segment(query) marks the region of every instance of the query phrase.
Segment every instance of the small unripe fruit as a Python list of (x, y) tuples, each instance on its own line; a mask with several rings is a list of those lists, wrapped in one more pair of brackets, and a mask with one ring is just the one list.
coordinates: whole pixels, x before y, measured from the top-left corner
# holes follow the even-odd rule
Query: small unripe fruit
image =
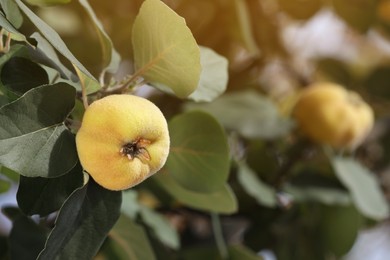
[(155, 173), (162, 168), (166, 161), (169, 151), (170, 142), (168, 128), (166, 120), (159, 108), (147, 99), (131, 95), (110, 95), (94, 102), (86, 109), (81, 126), (76, 136), (76, 141), (77, 149), (80, 161), (83, 167), (97, 183), (109, 190), (124, 190), (138, 184)]
[(317, 83), (303, 90), (296, 103), (293, 109), (293, 116), (297, 122), (298, 126), (302, 133), (317, 143), (329, 145), (338, 149), (355, 149), (365, 138), (373, 127), (374, 119), (373, 111), (369, 105), (363, 101), (357, 93), (350, 91), (339, 85), (331, 83)]

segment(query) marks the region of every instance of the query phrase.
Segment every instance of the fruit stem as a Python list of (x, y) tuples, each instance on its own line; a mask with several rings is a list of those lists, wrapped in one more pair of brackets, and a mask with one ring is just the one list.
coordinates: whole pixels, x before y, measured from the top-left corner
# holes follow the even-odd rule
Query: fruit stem
[(219, 215), (215, 213), (211, 213), (211, 219), (213, 231), (218, 250), (223, 260), (229, 259), (229, 255), (226, 243), (224, 239)]
[(86, 92), (86, 88), (84, 84), (81, 84), (82, 92), (82, 99), (84, 108), (87, 109), (89, 105), (88, 102), (88, 100)]
[(8, 52), (10, 50), (11, 38), (11, 33), (9, 32), (8, 31), (6, 41), (4, 49), (5, 49), (5, 52)]

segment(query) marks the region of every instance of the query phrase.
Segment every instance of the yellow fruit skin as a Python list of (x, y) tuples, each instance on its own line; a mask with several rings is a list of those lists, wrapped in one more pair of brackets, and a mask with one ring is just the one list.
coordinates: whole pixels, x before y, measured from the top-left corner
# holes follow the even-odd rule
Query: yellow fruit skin
[(362, 142), (373, 127), (374, 119), (373, 111), (369, 105), (363, 101), (357, 93), (347, 90), (339, 85), (331, 83), (317, 83), (303, 90), (294, 107), (293, 112), (293, 116), (297, 122), (298, 126), (302, 133), (314, 141), (322, 144), (326, 144), (338, 149), (354, 149)]
[[(76, 141), (77, 149), (80, 161), (83, 167), (97, 183), (109, 190), (122, 190), (130, 188), (138, 184), (155, 173), (162, 168), (166, 161), (169, 151), (170, 142), (168, 128), (166, 120), (159, 108), (147, 99), (131, 95), (110, 95), (94, 102), (89, 106), (85, 112), (82, 124), (76, 136)], [(120, 151), (125, 144), (134, 142), (140, 139), (146, 140), (149, 142), (145, 148), (149, 156), (149, 160), (141, 159), (136, 156), (130, 159)]]

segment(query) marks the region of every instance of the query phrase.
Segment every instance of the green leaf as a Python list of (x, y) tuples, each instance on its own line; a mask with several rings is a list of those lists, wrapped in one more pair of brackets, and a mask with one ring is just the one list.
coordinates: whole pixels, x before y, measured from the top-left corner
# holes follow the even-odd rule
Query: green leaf
[(8, 179), (12, 181), (13, 182), (19, 182), (20, 176), (18, 173), (12, 170), (1, 165), (0, 166), (0, 173)]
[(10, 59), (16, 57), (20, 57), (29, 58), (29, 51), (26, 46), (19, 44), (15, 44), (13, 45), (12, 45), (9, 51), (1, 56), (0, 59), (0, 68)]
[(202, 104), (190, 103), (186, 105), (186, 109), (191, 110), (198, 109), (208, 112), (219, 120), (226, 128), (237, 131), (243, 136), (249, 138), (275, 139), (284, 136), (289, 133), (292, 127), (292, 122), (288, 119), (281, 117), (276, 107), (272, 101), (253, 90), (247, 90), (226, 94), (215, 100), (211, 103)]
[(132, 40), (135, 66), (138, 74), (154, 85), (162, 84), (171, 89), (178, 97), (183, 98), (187, 97), (197, 88), (200, 77), (201, 70), (200, 59), (200, 50), (189, 28), (187, 27), (184, 19), (178, 15), (160, 0), (146, 0), (142, 5), (133, 25)]
[(103, 246), (103, 255), (107, 255), (107, 259), (122, 259), (141, 260), (148, 259), (152, 260), (156, 259), (151, 246), (149, 243), (147, 236), (143, 228), (139, 225), (133, 222), (131, 219), (121, 215), (118, 221), (109, 234), (109, 242), (112, 242), (109, 249)]
[(35, 39), (37, 42), (36, 48), (36, 52), (40, 52), (44, 54), (51, 62), (53, 64), (47, 64), (50, 62), (46, 62), (46, 66), (47, 65), (55, 69), (64, 77), (70, 79), (71, 77), (75, 75), (65, 66), (63, 64), (59, 58), (55, 50), (51, 44), (38, 32), (35, 32), (29, 37)]
[(135, 219), (140, 210), (140, 206), (137, 199), (138, 195), (138, 193), (134, 190), (128, 190), (124, 192), (123, 191), (122, 200), (122, 204), (121, 209), (122, 213), (123, 213), (133, 219)]
[(13, 224), (9, 237), (9, 249), (10, 259), (35, 259), (44, 246), (46, 238), (46, 233), (43, 227), (39, 226), (31, 219), (24, 215), (16, 209), (6, 208), (2, 211), (9, 211), (4, 213), (7, 214), (12, 210)]
[(218, 54), (211, 49), (206, 47), (200, 47), (200, 59), (202, 70), (197, 88), (188, 98), (198, 102), (204, 101), (205, 102), (209, 102), (213, 100), (222, 94), (226, 89), (228, 81), (228, 60), (224, 57)]
[(105, 31), (103, 26), (97, 17), (87, 0), (79, 0), (79, 2), (85, 10), (91, 19), (96, 30), (99, 38), (102, 49), (102, 55), (104, 70), (110, 73), (116, 73), (118, 69), (120, 61), (120, 56), (118, 52), (114, 48), (112, 41), (108, 35)]
[(55, 5), (66, 4), (71, 2), (71, 0), (26, 0), (26, 2), (32, 5), (39, 6), (48, 6)]
[(362, 225), (362, 218), (356, 208), (350, 205), (351, 206), (330, 206), (324, 207), (324, 210), (322, 211), (321, 218), (319, 225), (320, 233), (324, 241), (323, 243), (327, 250), (331, 252), (338, 257), (342, 257), (351, 249), (355, 242)]
[[(18, 7), (13, 0), (1, 0), (0, 3), (3, 10), (5, 14), (6, 19), (11, 23), (14, 28), (20, 28), (23, 22), (23, 17)], [(9, 31), (6, 27), (5, 29), (8, 31)]]
[(123, 193), (123, 201), (121, 210), (124, 214), (132, 219), (135, 219), (139, 212), (143, 220), (146, 225), (150, 227), (156, 237), (164, 244), (169, 247), (174, 249), (178, 249), (180, 245), (179, 237), (176, 231), (165, 218), (165, 217), (149, 208), (145, 206), (138, 203), (137, 196), (138, 196), (137, 191), (129, 190)]
[(193, 191), (206, 192), (211, 192), (223, 187), (228, 177), (230, 164), (229, 155), (229, 150), (226, 136), (222, 128), (214, 118), (206, 113), (197, 111), (181, 114), (173, 118), (168, 124), (171, 141), (171, 146), (166, 165), (167, 169), (178, 182), (184, 187)]
[[(69, 50), (64, 42), (60, 37), (57, 32), (56, 32), (48, 25), (28, 8), (25, 4), (23, 4), (21, 0), (15, 0), (19, 7), (31, 21), (39, 30), (46, 39), (52, 44), (54, 48), (58, 51), (73, 64), (81, 71), (84, 75), (92, 80), (97, 81), (90, 73), (77, 59)], [(95, 89), (87, 89), (88, 94), (97, 90)]]
[(364, 167), (352, 158), (333, 157), (332, 160), (332, 164), (336, 174), (339, 179), (348, 189), (351, 193), (354, 203), (361, 213), (367, 217), (377, 220), (383, 220), (389, 216), (389, 208), (384, 195), (376, 178), (368, 169)]
[(9, 21), (5, 18), (3, 13), (1, 11), (0, 14), (0, 26), (2, 27), (9, 32), (14, 35), (14, 36), (17, 40), (27, 42), (27, 41), (26, 37), (22, 34), (12, 25), (10, 21)]
[[(0, 56), (0, 70), (1, 70), (4, 64), (10, 59), (16, 57), (20, 57), (29, 58), (29, 52), (26, 46), (19, 44), (16, 44), (12, 45), (9, 51)], [(0, 84), (0, 93), (2, 98), (2, 102), (5, 104), (9, 103), (13, 98), (17, 98), (9, 92), (9, 90), (4, 87), (3, 84)], [(4, 105), (0, 105), (0, 106), (0, 107)], [(10, 94), (11, 94), (11, 98), (10, 95)]]
[(82, 71), (76, 66), (73, 64), (80, 81), (80, 88), (77, 89), (80, 90), (81, 90), (83, 86), (86, 90), (86, 92), (87, 94), (95, 92), (99, 90), (100, 89), (100, 85), (95, 79), (91, 78)]
[(0, 107), (1, 107), (9, 103), (9, 101), (8, 97), (4, 96), (6, 95), (1, 94), (1, 86), (0, 88)]
[(65, 119), (73, 108), (75, 99), (75, 89), (67, 84), (62, 83), (51, 85), (47, 85), (30, 90), (18, 99), (0, 108), (0, 163), (26, 177), (56, 177), (64, 174), (73, 168), (78, 160), (75, 144), (75, 139), (73, 134), (67, 129), (63, 123)]
[(229, 252), (229, 259), (232, 260), (259, 260), (263, 259), (262, 257), (256, 254), (256, 253), (249, 249), (244, 246), (240, 245), (232, 245), (234, 246), (230, 246), (228, 250)]
[(180, 245), (179, 235), (175, 229), (171, 225), (166, 218), (162, 215), (145, 206), (141, 206), (140, 210), (140, 214), (142, 218), (146, 225), (150, 227), (157, 238), (165, 245), (171, 248), (175, 249), (179, 249)]
[(48, 76), (46, 72), (42, 67), (28, 59), (21, 57), (12, 57), (2, 66), (0, 78), (3, 85), (10, 91), (15, 95), (19, 96), (32, 89), (39, 86), (44, 85), (49, 83)]
[(239, 182), (246, 192), (254, 198), (256, 199), (259, 204), (268, 207), (277, 207), (276, 191), (270, 186), (263, 182), (257, 177), (255, 172), (244, 163), (240, 163), (238, 166), (238, 172), (237, 177)]
[(77, 164), (72, 171), (62, 176), (55, 178), (40, 178), (42, 177), (30, 178), (21, 176), (19, 186), (17, 193), (17, 197), (18, 205), (23, 212), (28, 215), (33, 215), (38, 214), (41, 216), (46, 216), (51, 213), (60, 209), (65, 200), (70, 196), (73, 191), (83, 185), (83, 177), (81, 165)]
[(284, 191), (293, 196), (295, 201), (304, 202), (310, 202), (312, 201), (319, 202), (326, 205), (334, 205), (347, 206), (352, 204), (351, 196), (348, 192), (340, 190), (334, 188), (316, 187), (301, 187), (290, 185), (284, 187)]
[(7, 192), (10, 189), (11, 185), (10, 181), (8, 180), (0, 179), (0, 194), (3, 193)]
[(64, 204), (59, 213), (55, 223), (55, 226), (49, 236), (44, 249), (40, 254), (38, 259), (92, 259), (97, 253), (107, 235), (118, 219), (120, 214), (121, 192), (108, 190), (103, 188), (90, 179), (87, 185), (74, 191)]
[(205, 193), (195, 192), (184, 188), (178, 183), (166, 172), (161, 172), (163, 173), (158, 174), (153, 177), (153, 180), (156, 180), (160, 186), (164, 188), (170, 195), (178, 201), (192, 208), (207, 211), (216, 212), (214, 213), (230, 214), (236, 212), (238, 207), (236, 198), (230, 187), (226, 184), (219, 190), (215, 191), (211, 193)]

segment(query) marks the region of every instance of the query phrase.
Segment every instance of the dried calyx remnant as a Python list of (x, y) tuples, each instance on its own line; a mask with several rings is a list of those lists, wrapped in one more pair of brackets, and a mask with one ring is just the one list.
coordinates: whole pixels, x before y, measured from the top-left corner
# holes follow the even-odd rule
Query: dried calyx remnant
[(150, 161), (151, 158), (148, 151), (147, 151), (146, 147), (152, 143), (148, 140), (141, 138), (139, 138), (135, 140), (135, 141), (124, 144), (120, 150), (120, 152), (123, 156), (127, 156), (129, 160), (133, 160), (136, 157), (143, 161)]

